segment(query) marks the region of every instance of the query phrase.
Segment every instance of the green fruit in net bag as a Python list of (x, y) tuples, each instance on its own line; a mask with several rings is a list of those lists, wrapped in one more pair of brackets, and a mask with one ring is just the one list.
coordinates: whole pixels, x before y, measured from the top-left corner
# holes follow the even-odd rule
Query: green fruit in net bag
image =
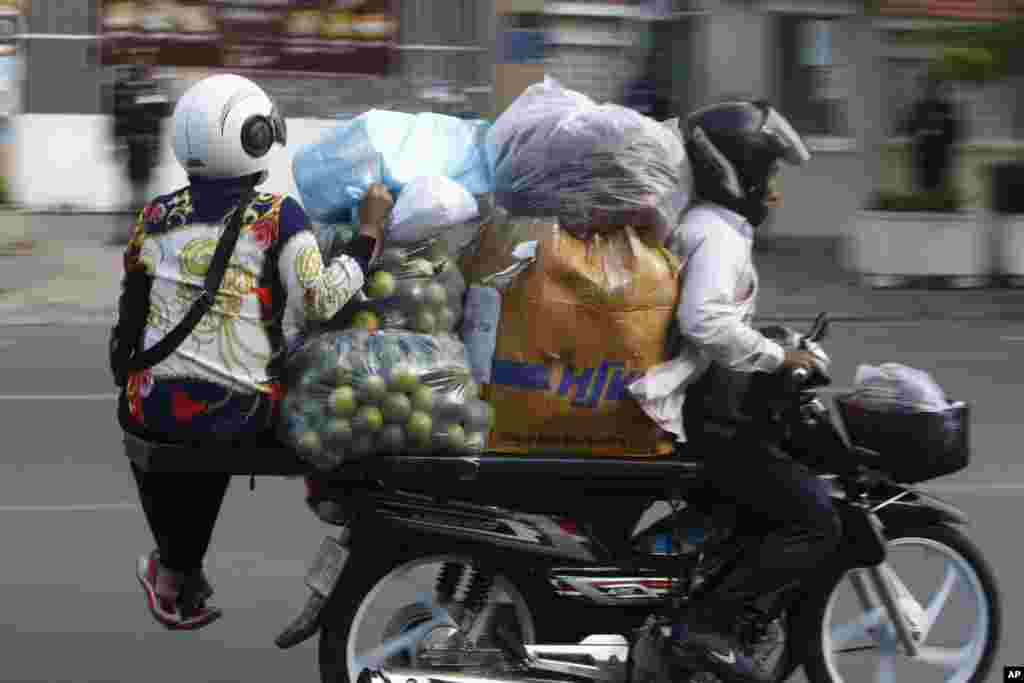
[(394, 295), (396, 291), (396, 279), (391, 273), (383, 270), (379, 270), (370, 277), (366, 290), (367, 295), (374, 299), (385, 299)]
[(478, 453), (486, 450), (487, 444), (487, 434), (482, 432), (468, 433), (466, 439), (466, 450), (474, 453)]
[(437, 314), (437, 330), (452, 331), (456, 322), (454, 311), (445, 305)]
[(405, 450), (406, 444), (406, 436), (404, 428), (400, 425), (392, 424), (384, 427), (376, 439), (376, 447), (380, 453), (388, 455), (395, 455), (400, 454)]
[(334, 415), (346, 417), (355, 414), (357, 407), (356, 393), (351, 386), (343, 385), (332, 391), (329, 397), (329, 405)]
[(342, 418), (335, 418), (328, 422), (325, 429), (325, 434), (329, 443), (333, 445), (345, 444), (351, 440), (353, 435), (353, 429), (350, 421)]
[(432, 434), (433, 422), (429, 414), (421, 411), (414, 411), (411, 415), (406, 426), (406, 431), (411, 444), (421, 447), (426, 447), (430, 445)]
[(396, 288), (396, 295), (407, 309), (416, 309), (424, 303), (426, 295), (426, 291), (422, 282), (418, 280), (401, 280)]
[(445, 393), (435, 399), (434, 414), (438, 416), (441, 421), (456, 423), (462, 421), (465, 402), (459, 395), (452, 393)]
[(450, 251), (446, 242), (442, 239), (438, 239), (432, 243), (427, 250), (426, 255), (433, 264), (450, 260)]
[(411, 394), (412, 405), (414, 410), (423, 412), (429, 414), (433, 411), (435, 397), (434, 392), (430, 387), (421, 385), (416, 387)]
[(448, 293), (444, 286), (437, 282), (433, 282), (426, 286), (425, 296), (427, 305), (433, 308), (438, 308), (447, 304)]
[(356, 313), (351, 324), (355, 328), (371, 331), (379, 330), (380, 322), (378, 317), (373, 311), (363, 310)]
[(381, 268), (391, 271), (400, 268), (406, 257), (405, 250), (399, 247), (390, 247), (383, 250), (380, 255), (377, 262)]
[(465, 404), (462, 411), (462, 422), (468, 432), (486, 432), (492, 428), (494, 421), (494, 414), (492, 406), (486, 402), (478, 399), (472, 399)]
[(431, 334), (435, 332), (437, 325), (437, 320), (435, 315), (429, 309), (422, 309), (416, 314), (415, 325), (415, 331), (425, 334)]
[(377, 405), (386, 397), (388, 392), (387, 383), (382, 376), (376, 374), (372, 374), (365, 377), (359, 382), (358, 391), (360, 402)]
[(412, 412), (412, 404), (409, 398), (403, 393), (390, 393), (384, 400), (382, 406), (382, 413), (386, 422), (391, 423), (405, 424), (409, 418)]
[(433, 278), (435, 273), (433, 264), (428, 260), (421, 258), (415, 258), (404, 264), (403, 271), (403, 275), (410, 277)]
[(390, 390), (394, 392), (411, 394), (419, 388), (418, 376), (407, 368), (400, 368), (393, 371), (389, 385)]
[(446, 425), (443, 430), (439, 431), (437, 435), (437, 441), (439, 446), (444, 449), (456, 452), (464, 450), (466, 446), (466, 433), (463, 427), (455, 423)]
[(363, 405), (359, 410), (353, 420), (353, 426), (355, 430), (361, 433), (373, 433), (379, 431), (383, 426), (384, 422), (384, 418), (380, 409), (375, 406), (367, 405)]
[(298, 435), (297, 444), (300, 451), (306, 455), (319, 455), (322, 448), (322, 443), (319, 435), (312, 430), (303, 432)]
[(376, 451), (376, 439), (374, 433), (365, 433), (357, 436), (352, 442), (347, 452), (355, 459), (362, 459), (373, 455)]

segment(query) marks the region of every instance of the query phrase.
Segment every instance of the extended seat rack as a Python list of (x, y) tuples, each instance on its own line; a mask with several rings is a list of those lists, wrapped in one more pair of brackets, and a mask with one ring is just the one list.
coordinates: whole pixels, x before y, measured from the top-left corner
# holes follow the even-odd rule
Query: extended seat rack
[(578, 481), (591, 485), (603, 482), (623, 487), (662, 485), (670, 478), (694, 478), (702, 470), (701, 463), (681, 450), (672, 456), (611, 458), (536, 454), (526, 456), (485, 453), (473, 456), (417, 455), (376, 456), (341, 466), (334, 471), (325, 473), (298, 459), (292, 450), (282, 445), (236, 445), (232, 444), (195, 446), (153, 442), (125, 432), (124, 441), (127, 456), (144, 470), (157, 472), (196, 473), (225, 473), (241, 476), (314, 476), (325, 479), (368, 481), (431, 477), (453, 481), (491, 483), (496, 484), (541, 477), (567, 482)]

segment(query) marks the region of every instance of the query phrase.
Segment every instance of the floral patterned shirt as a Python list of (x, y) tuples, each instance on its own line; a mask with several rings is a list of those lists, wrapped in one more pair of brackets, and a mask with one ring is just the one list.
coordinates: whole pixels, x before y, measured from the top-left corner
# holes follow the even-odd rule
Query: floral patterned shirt
[[(361, 265), (351, 256), (337, 256), (326, 266), (306, 215), (294, 199), (259, 192), (244, 213), (241, 232), (214, 304), (182, 345), (155, 367), (129, 376), (126, 391), (130, 416), (138, 424), (167, 435), (208, 434), (231, 437), (268, 428), (281, 390), (274, 367), (311, 321), (330, 320), (365, 283)], [(238, 181), (195, 181), (188, 187), (157, 198), (141, 211), (124, 259), (126, 273), (143, 269), (151, 278), (149, 313), (143, 333), (143, 348), (150, 348), (169, 333), (183, 318), (200, 293), (216, 247), (244, 189)]]

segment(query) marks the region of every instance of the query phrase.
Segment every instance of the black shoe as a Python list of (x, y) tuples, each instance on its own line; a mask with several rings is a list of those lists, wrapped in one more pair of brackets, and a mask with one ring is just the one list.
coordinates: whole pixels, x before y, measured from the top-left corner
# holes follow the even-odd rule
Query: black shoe
[(763, 663), (763, 658), (755, 655), (749, 647), (744, 647), (738, 638), (722, 629), (695, 620), (676, 626), (673, 630), (672, 644), (675, 654), (682, 660), (694, 662), (690, 665), (697, 669), (705, 669), (723, 680), (733, 683), (776, 683), (776, 673), (774, 668), (767, 668)]

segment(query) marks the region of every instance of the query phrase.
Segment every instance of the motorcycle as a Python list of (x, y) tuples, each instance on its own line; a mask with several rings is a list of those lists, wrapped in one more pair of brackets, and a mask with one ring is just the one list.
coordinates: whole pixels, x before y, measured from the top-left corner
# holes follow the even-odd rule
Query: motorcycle
[[(523, 683), (541, 680), (563, 683), (632, 683), (718, 680), (698, 668), (675, 672), (658, 659), (657, 639), (674, 615), (722, 575), (744, 541), (765, 531), (717, 496), (702, 478), (702, 455), (682, 447), (672, 457), (618, 459), (496, 455), (379, 457), (307, 476), (307, 503), (322, 521), (341, 527), (338, 536), (325, 538), (305, 577), (310, 594), (302, 612), (275, 641), (287, 649), (319, 634), (319, 666), (322, 683)], [(965, 513), (915, 485), (967, 467), (969, 410), (961, 401), (942, 414), (870, 414), (839, 396), (830, 407), (819, 390), (831, 383), (824, 362), (816, 371), (779, 374), (762, 400), (784, 433), (785, 451), (827, 480), (842, 523), (842, 543), (812, 579), (759, 599), (742, 631), (751, 643), (769, 627), (780, 637), (771, 666), (776, 680), (785, 680), (801, 667), (811, 683), (858, 682), (870, 674), (857, 667), (856, 655), (877, 653), (876, 680), (892, 682), (905, 665), (940, 672), (945, 680), (982, 683), (993, 665), (1002, 633), (1001, 599), (994, 575), (982, 554), (962, 531)], [(933, 629), (955, 590), (963, 588), (972, 627), (959, 630), (954, 644), (932, 642)], [(922, 556), (942, 578), (924, 605), (904, 580), (925, 572), (895, 569), (898, 560)], [(828, 319), (823, 313), (806, 334), (775, 328), (777, 340), (828, 358), (820, 344), (828, 332)], [(647, 524), (632, 527), (642, 512)]]

